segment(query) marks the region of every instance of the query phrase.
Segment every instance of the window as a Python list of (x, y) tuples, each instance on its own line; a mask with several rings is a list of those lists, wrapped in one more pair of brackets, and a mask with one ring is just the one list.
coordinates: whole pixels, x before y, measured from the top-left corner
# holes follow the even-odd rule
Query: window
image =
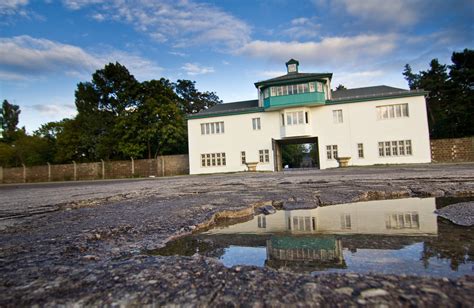
[(282, 126), (285, 126), (285, 115), (283, 113), (281, 114)]
[(387, 214), (385, 218), (386, 222), (386, 229), (419, 229), (419, 216), (418, 212), (399, 212), (397, 213)]
[(269, 97), (269, 90), (267, 87), (264, 91), (264, 97), (265, 99)]
[(351, 229), (351, 215), (349, 214), (341, 214), (340, 219), (341, 217), (341, 229)]
[(264, 215), (259, 215), (258, 218), (258, 228), (266, 228), (266, 216)]
[(321, 82), (317, 82), (317, 92), (323, 92), (323, 86)]
[(333, 110), (333, 123), (343, 123), (343, 117), (342, 110), (340, 109), (338, 110)]
[(305, 123), (308, 124), (309, 122), (308, 112), (305, 112)]
[(291, 218), (288, 218), (288, 228), (289, 230), (298, 231), (315, 231), (316, 224), (315, 223), (314, 217), (306, 216), (295, 216)]
[(208, 153), (206, 154), (202, 154), (200, 155), (201, 159), (201, 167), (221, 166), (226, 166), (225, 153)]
[(296, 64), (289, 64), (288, 67), (288, 72), (296, 72)]
[(303, 111), (300, 111), (296, 112), (289, 112), (286, 114), (287, 118), (287, 125), (291, 125), (304, 124), (305, 120), (305, 116)]
[(263, 150), (259, 150), (259, 161), (262, 163), (268, 163), (270, 161), (269, 158), (269, 150), (267, 149)]
[(338, 149), (337, 145), (329, 145), (326, 147), (327, 151), (327, 159), (329, 160), (333, 159), (337, 159), (338, 155)]
[(401, 140), (397, 141), (390, 141), (378, 142), (379, 153), (379, 157), (390, 156), (403, 156), (412, 155), (412, 147), (411, 140)]
[(404, 117), (408, 117), (409, 115), (408, 108), (408, 104), (398, 104), (394, 105), (378, 106), (376, 107), (377, 115), (377, 119), (380, 120), (398, 118)]
[(212, 122), (210, 123), (205, 123), (201, 124), (201, 133), (202, 135), (215, 134), (223, 134), (224, 132), (224, 122)]
[(359, 143), (357, 144), (358, 152), (358, 157), (360, 158), (364, 158), (364, 154), (363, 143)]
[(245, 151), (241, 151), (241, 164), (246, 164), (246, 153)]
[[(298, 94), (306, 93), (315, 91), (315, 87), (314, 83), (303, 83), (299, 84), (270, 87), (270, 95), (273, 96), (291, 95)], [(323, 92), (321, 83), (316, 83), (318, 91), (319, 92)]]
[(261, 129), (261, 125), (260, 118), (252, 118), (252, 122), (253, 130), (259, 130)]

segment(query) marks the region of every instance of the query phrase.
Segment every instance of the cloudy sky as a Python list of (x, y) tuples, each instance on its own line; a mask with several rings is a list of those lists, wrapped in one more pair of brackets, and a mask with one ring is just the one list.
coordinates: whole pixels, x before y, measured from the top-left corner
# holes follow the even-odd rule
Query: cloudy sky
[(31, 132), (46, 122), (75, 116), (74, 92), (78, 82), (90, 80), (92, 73), (108, 63), (117, 61), (125, 65), (138, 80), (166, 78), (195, 80), (199, 90), (215, 91), (224, 102), (229, 102), (257, 98), (253, 82), (285, 74), (284, 62), (291, 58), (299, 59), (301, 72), (333, 72), (333, 87), (340, 83), (348, 88), (383, 84), (404, 88), (408, 88), (401, 74), (404, 64), (410, 63), (415, 71), (426, 69), (429, 61), (436, 57), (443, 63), (449, 63), (451, 52), (474, 47), (474, 0), (460, 0), (332, 0), (212, 0), (206, 1), (174, 0), (0, 0), (0, 98), (21, 106), (20, 124)]

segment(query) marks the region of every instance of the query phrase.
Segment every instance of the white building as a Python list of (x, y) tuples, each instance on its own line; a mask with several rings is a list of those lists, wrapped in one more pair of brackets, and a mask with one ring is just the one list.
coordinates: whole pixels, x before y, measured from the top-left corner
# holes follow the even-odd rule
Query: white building
[(406, 163), (431, 163), (430, 146), (424, 91), (412, 91), (385, 86), (376, 86), (335, 91), (331, 91), (331, 83), (332, 73), (300, 73), (298, 70), (299, 62), (292, 59), (286, 63), (287, 74), (279, 77), (255, 83), (259, 99), (255, 100), (221, 104), (188, 116), (189, 157), (191, 174), (246, 171), (250, 163), (257, 163), (257, 171), (282, 171), (281, 146), (285, 144), (298, 143), (314, 143), (318, 150), (315, 158), (320, 169), (338, 167), (337, 158), (346, 157), (350, 158), (349, 165), (399, 164)]

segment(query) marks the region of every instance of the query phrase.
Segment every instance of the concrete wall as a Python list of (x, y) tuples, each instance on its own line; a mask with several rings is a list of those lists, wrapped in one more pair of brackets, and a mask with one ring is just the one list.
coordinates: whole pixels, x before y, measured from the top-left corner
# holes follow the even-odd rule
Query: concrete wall
[(465, 138), (439, 139), (431, 140), (431, 153), (433, 162), (474, 162), (474, 137), (467, 137)]
[[(236, 115), (192, 119), (188, 120), (188, 127), (190, 170), (190, 174), (245, 171), (247, 167), (241, 163), (240, 154), (242, 150), (246, 152), (247, 162), (259, 162), (258, 152), (262, 149), (270, 149), (270, 163), (258, 163), (257, 171), (274, 171), (274, 150), (272, 146), (272, 139), (279, 140), (297, 138), (317, 137), (319, 146), (320, 169), (338, 167), (336, 159), (328, 159), (326, 153), (326, 145), (338, 145), (338, 157), (351, 157), (349, 165), (397, 164), (406, 163), (427, 163), (431, 162), (430, 144), (425, 100), (423, 96), (417, 96), (360, 102), (319, 106), (286, 108), (277, 110)], [(394, 141), (411, 140), (412, 146), (412, 155), (401, 156), (379, 157), (378, 142)], [(376, 106), (381, 106), (407, 103), (409, 107), (409, 117), (388, 119), (377, 120)], [(208, 153), (226, 153), (226, 166), (201, 167), (200, 155)], [(287, 113), (299, 111), (308, 112), (309, 118), (309, 124), (288, 125), (282, 126), (281, 115), (285, 115), (285, 122)], [(201, 135), (200, 123), (224, 122), (226, 133)], [(342, 109), (343, 115), (343, 123), (333, 123), (333, 110)], [(253, 130), (252, 121), (256, 116), (261, 118), (261, 130)], [(362, 143), (364, 147), (364, 158), (358, 158), (357, 143)]]
[(161, 156), (156, 159), (130, 160), (128, 161), (114, 161), (86, 163), (50, 165), (27, 167), (5, 168), (0, 167), (0, 183), (16, 183), (37, 182), (60, 181), (87, 180), (128, 178), (135, 177), (148, 177), (152, 176), (156, 177), (189, 174), (189, 160), (188, 155), (174, 155), (170, 156)]

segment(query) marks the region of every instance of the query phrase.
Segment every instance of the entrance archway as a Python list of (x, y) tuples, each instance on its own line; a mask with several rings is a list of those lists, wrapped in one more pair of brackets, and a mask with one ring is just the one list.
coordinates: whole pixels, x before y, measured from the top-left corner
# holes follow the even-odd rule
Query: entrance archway
[(284, 169), (283, 162), (282, 150), (282, 146), (294, 144), (313, 144), (314, 152), (309, 154), (313, 154), (310, 158), (313, 160), (315, 167), (319, 169), (319, 162), (318, 137), (303, 137), (301, 138), (294, 138), (278, 139), (280, 140), (273, 139), (272, 141), (274, 152), (273, 150), (274, 155), (275, 171), (281, 171)]

